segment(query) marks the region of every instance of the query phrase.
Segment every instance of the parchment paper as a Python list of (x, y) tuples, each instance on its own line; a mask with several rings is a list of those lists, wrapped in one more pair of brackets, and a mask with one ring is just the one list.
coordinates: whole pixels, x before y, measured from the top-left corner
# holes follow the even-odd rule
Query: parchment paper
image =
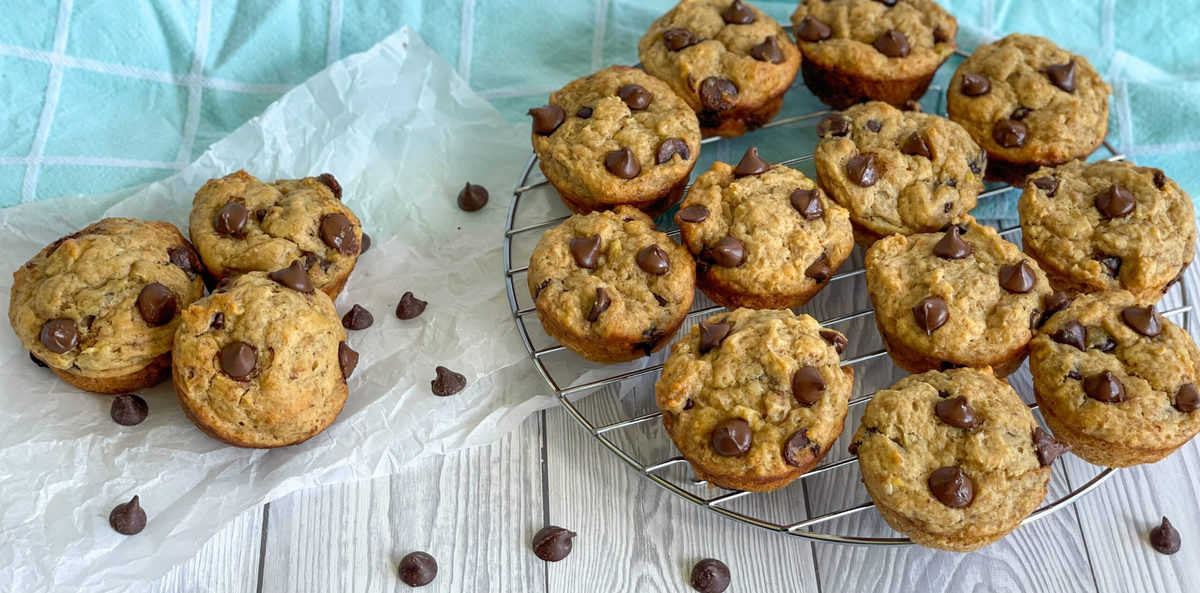
[[(227, 446), (202, 435), (182, 414), (167, 384), (140, 393), (150, 404), (149, 420), (135, 427), (120, 427), (109, 418), (110, 397), (79, 392), (33, 364), (9, 329), (0, 334), (0, 591), (111, 591), (156, 578), (186, 559), (225, 524), (245, 510), (301, 488), (384, 475), (420, 456), (492, 441), (553, 400), (531, 366), (515, 331), (503, 289), (501, 243), (504, 217), (515, 175), (529, 155), (527, 128), (507, 123), (411, 31), (405, 28), (367, 52), (341, 60), (292, 91), (171, 179), (118, 195), (67, 198), (0, 210), (0, 296), (7, 311), (12, 271), (50, 241), (107, 215), (169, 220), (185, 231), (192, 195), (208, 179), (242, 168), (264, 179), (300, 177), (330, 171), (342, 182), (347, 201), (374, 240), (337, 303), (339, 314), (358, 302), (374, 313), (375, 325), (349, 337), (361, 356), (344, 411), (326, 432), (299, 446), (256, 452)], [(106, 522), (111, 508), (137, 494), (150, 519), (144, 532), (131, 538), (115, 533)], [(439, 363), (467, 375), (469, 387), (449, 399), (432, 396), (429, 384)], [(493, 200), (481, 212), (463, 213), (453, 199), (466, 180), (489, 187)], [(430, 302), (423, 316), (400, 322), (392, 311), (406, 289)]]

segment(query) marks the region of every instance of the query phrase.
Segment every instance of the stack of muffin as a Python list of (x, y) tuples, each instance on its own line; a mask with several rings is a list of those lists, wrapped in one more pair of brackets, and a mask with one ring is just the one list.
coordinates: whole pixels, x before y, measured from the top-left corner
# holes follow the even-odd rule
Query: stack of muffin
[[(1191, 200), (1164, 172), (1123, 161), (1086, 163), (1107, 134), (1109, 88), (1087, 60), (1043, 38), (1016, 34), (980, 47), (958, 67), (948, 90), (948, 119), (920, 112), (915, 103), (955, 47), (956, 21), (932, 0), (806, 0), (792, 16), (795, 41), (770, 17), (742, 0), (684, 0), (653, 23), (638, 45), (642, 69), (614, 66), (570, 83), (531, 112), (533, 146), (545, 176), (576, 214), (543, 235), (531, 258), (527, 283), (546, 332), (586, 359), (610, 364), (648, 355), (669, 343), (689, 310), (695, 288), (730, 310), (707, 319), (673, 344), (655, 389), (667, 431), (699, 476), (721, 487), (760, 491), (781, 488), (817, 464), (843, 430), (854, 373), (839, 363), (847, 338), (804, 314), (791, 313), (827, 284), (857, 242), (865, 250), (867, 285), (880, 334), (895, 364), (915, 374), (874, 396), (852, 441), (866, 487), (888, 524), (924, 545), (963, 552), (1005, 536), (1043, 501), (1053, 460), (1069, 449), (1094, 464), (1123, 466), (1159, 460), (1200, 432), (1200, 352), (1185, 331), (1158, 315), (1153, 304), (1190, 264), (1196, 237)], [(751, 147), (736, 165), (717, 162), (685, 191), (704, 136), (738, 136), (761, 125), (778, 113), (785, 92), (799, 71), (811, 92), (837, 110), (819, 122), (815, 182), (798, 171), (766, 161)], [(970, 217), (987, 178), (1024, 187), (1019, 209), (1025, 250)], [(1047, 432), (1005, 380), (1028, 357)], [(675, 214), (683, 245), (656, 229), (650, 217), (682, 199)]]

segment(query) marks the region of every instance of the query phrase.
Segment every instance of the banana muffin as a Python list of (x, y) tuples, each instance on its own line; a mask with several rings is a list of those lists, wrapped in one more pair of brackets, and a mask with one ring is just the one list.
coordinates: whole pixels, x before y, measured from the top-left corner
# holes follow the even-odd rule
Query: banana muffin
[(169, 375), (171, 342), (180, 319), (178, 313), (204, 294), (201, 262), (186, 239), (169, 223), (110, 217), (51, 243), (14, 272), (10, 298), (9, 319), (16, 335), (34, 359), (44, 364), (63, 380), (83, 390), (111, 394), (125, 393), (154, 385)]
[(841, 366), (839, 355), (846, 339), (838, 332), (822, 328), (813, 318), (786, 310), (760, 310), (740, 309), (708, 318), (674, 344), (654, 390), (667, 432), (700, 478), (726, 488), (759, 491), (780, 489), (816, 465), (841, 433), (853, 384), (853, 369)]

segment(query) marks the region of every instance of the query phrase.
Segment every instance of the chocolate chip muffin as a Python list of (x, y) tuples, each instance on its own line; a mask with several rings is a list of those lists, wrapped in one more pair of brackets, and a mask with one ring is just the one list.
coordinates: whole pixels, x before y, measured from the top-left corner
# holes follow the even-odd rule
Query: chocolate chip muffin
[(884, 235), (934, 232), (963, 217), (976, 205), (978, 195), (985, 189), (982, 178), (987, 160), (986, 155), (960, 125), (941, 117), (913, 111), (902, 111), (882, 102), (869, 102), (826, 116), (816, 127), (820, 140), (814, 154), (818, 180), (831, 197), (849, 210), (857, 242), (867, 248)]
[(226, 282), (212, 294), (186, 308), (174, 339), (173, 382), (178, 399), (187, 416), (207, 435), (238, 447), (275, 448), (299, 443), (325, 430), (340, 412), (349, 392), (345, 381), (358, 362), (358, 354), (346, 345), (346, 335), (330, 298), (317, 288), (298, 259), (289, 267), (268, 273), (250, 272)]
[(946, 94), (949, 119), (959, 122), (990, 155), (988, 177), (1020, 186), (1027, 175), (1044, 166), (1052, 166), (1089, 155), (1102, 143), (1107, 133), (1109, 85), (1104, 82), (1086, 58), (1061, 49), (1050, 40), (1032, 35), (1012, 34), (996, 42), (978, 47), (957, 69)]
[(803, 54), (802, 74), (806, 85), (822, 101), (836, 109), (844, 109), (852, 104), (868, 100), (877, 100), (899, 106), (923, 96), (937, 68), (956, 50), (957, 21), (933, 0), (803, 0), (791, 18), (797, 42)]
[(673, 345), (655, 390), (667, 432), (700, 478), (726, 488), (759, 491), (780, 489), (816, 465), (841, 433), (853, 382), (853, 370), (840, 364), (839, 355), (846, 339), (838, 332), (822, 328), (813, 318), (786, 310), (760, 310), (740, 309), (710, 317)]
[(1008, 384), (985, 368), (932, 371), (904, 378), (888, 389), (878, 391), (867, 405), (851, 448), (858, 456), (863, 482), (887, 524), (924, 546), (955, 551), (971, 551), (997, 541), (1017, 527), (1044, 499), (1051, 474), (1050, 464), (1067, 449), (1037, 424), (1030, 410)]
[(1192, 200), (1175, 182), (1157, 169), (1139, 167), (1127, 162), (1101, 162), (1089, 164), (1081, 161), (1073, 161), (1059, 167), (1042, 169), (1029, 177), (1019, 203), (1019, 208), (1025, 251), (1040, 263), (1055, 289), (1071, 292), (1093, 292), (1123, 288), (1142, 300), (1154, 302), (1193, 260), (1196, 238)]
[(794, 80), (802, 58), (782, 27), (758, 8), (740, 0), (684, 0), (653, 23), (638, 45), (639, 57), (646, 72), (663, 80), (698, 114), (704, 136), (739, 136), (766, 123), (781, 109), (784, 94)]
[(354, 213), (341, 202), (341, 187), (332, 175), (265, 183), (242, 170), (224, 177), (208, 181), (195, 195), (189, 222), (191, 238), (214, 281), (252, 271), (271, 271), (286, 267), (298, 258), (302, 261), (317, 288), (334, 298), (339, 294), (355, 266), (362, 245), (362, 227)]
[(10, 297), (9, 318), (16, 335), (34, 359), (46, 365), (63, 380), (83, 390), (109, 394), (125, 393), (154, 385), (168, 376), (172, 339), (179, 320), (178, 312), (203, 295), (202, 264), (186, 239), (169, 223), (110, 217), (51, 243), (14, 272)]
[(1200, 432), (1200, 391), (1200, 352), (1188, 334), (1127, 291), (1116, 290), (1079, 297), (1049, 318), (1031, 344), (1030, 365), (1036, 397), (1048, 426), (1082, 458), (1096, 465), (1122, 467), (1161, 460)]
[(699, 260), (697, 282), (702, 291), (716, 302), (728, 308), (746, 307), (764, 309), (798, 308), (826, 284), (854, 247), (847, 210), (824, 197), (814, 182), (801, 173), (782, 165), (770, 165), (759, 157), (756, 148), (750, 148), (735, 167), (719, 161), (696, 180), (676, 217), (684, 243)]
[(969, 220), (942, 233), (894, 235), (878, 241), (868, 250), (865, 260), (867, 284), (879, 331), (894, 363), (913, 373), (959, 366), (979, 367), (990, 366), (1000, 378), (1013, 372), (1024, 359), (1033, 329), (1044, 309), (1043, 300), (1051, 294), (1049, 282), (1037, 263), (1023, 255), (1017, 247), (1001, 238), (994, 229)]
[(532, 254), (528, 271), (528, 286), (544, 330), (563, 345), (589, 360), (608, 363), (628, 361), (655, 352), (669, 341), (687, 314), (694, 295), (695, 265), (687, 250), (656, 229), (648, 216), (632, 207), (618, 206), (615, 210), (574, 215), (560, 225), (544, 233)]

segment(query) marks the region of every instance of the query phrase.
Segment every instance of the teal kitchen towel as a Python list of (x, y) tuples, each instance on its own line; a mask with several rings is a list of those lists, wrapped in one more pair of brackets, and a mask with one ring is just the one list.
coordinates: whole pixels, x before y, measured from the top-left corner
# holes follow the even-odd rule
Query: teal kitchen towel
[[(101, 193), (166, 177), (204, 152), (208, 146), (257, 114), (282, 93), (339, 58), (365, 49), (408, 23), (478, 91), (511, 120), (522, 120), (526, 109), (569, 80), (614, 63), (636, 63), (636, 43), (651, 21), (673, 5), (659, 0), (187, 0), (0, 0), (4, 13), (20, 16), (20, 26), (0, 27), (0, 206), (74, 193)], [(1200, 195), (1200, 127), (1200, 28), (1191, 25), (1200, 0), (1135, 2), (1131, 0), (942, 0), (942, 4), (960, 20), (959, 43), (965, 50), (1015, 31), (1047, 36), (1070, 50), (1086, 55), (1113, 86), (1109, 138), (1114, 147), (1139, 163), (1163, 168), (1194, 196)], [(784, 114), (805, 113), (821, 106), (799, 83), (788, 95)], [(932, 110), (944, 103), (940, 96), (956, 58), (941, 71), (924, 103)], [(796, 2), (756, 3), (785, 24)], [(985, 218), (1011, 212), (1011, 200), (986, 203), (977, 214)], [(732, 158), (738, 143), (726, 143), (713, 157)], [(811, 123), (794, 131), (811, 137)]]

